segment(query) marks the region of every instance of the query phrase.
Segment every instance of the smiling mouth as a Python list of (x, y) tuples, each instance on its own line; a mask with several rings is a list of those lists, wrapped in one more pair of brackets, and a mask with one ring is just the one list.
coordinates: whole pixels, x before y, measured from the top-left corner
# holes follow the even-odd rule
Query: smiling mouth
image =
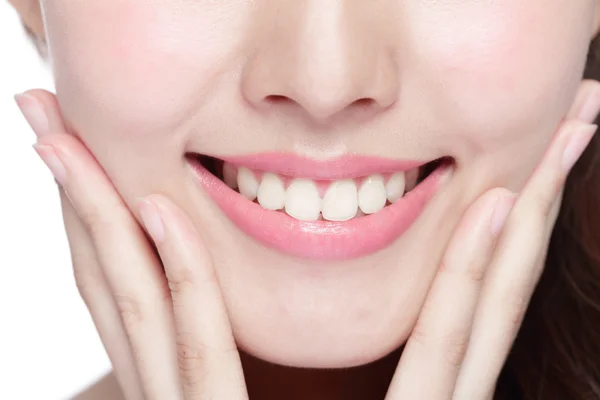
[(287, 176), (271, 172), (256, 170), (234, 164), (214, 157), (197, 154), (188, 154), (191, 161), (200, 165), (230, 188), (249, 200), (270, 211), (281, 211), (292, 217), (301, 221), (324, 221), (343, 222), (363, 216), (377, 213), (400, 200), (420, 184), (437, 169), (442, 165), (453, 162), (448, 158), (441, 158), (408, 170), (391, 173), (373, 174), (361, 177), (331, 180), (317, 180)]
[(288, 154), (262, 154), (240, 157), (220, 158), (188, 152), (186, 159), (200, 181), (202, 187), (229, 218), (246, 234), (271, 248), (296, 257), (329, 261), (342, 260), (364, 256), (385, 248), (406, 231), (418, 217), (439, 187), (443, 177), (455, 162), (451, 157), (444, 157), (428, 162), (386, 160), (363, 157), (348, 157), (332, 161), (316, 161)]

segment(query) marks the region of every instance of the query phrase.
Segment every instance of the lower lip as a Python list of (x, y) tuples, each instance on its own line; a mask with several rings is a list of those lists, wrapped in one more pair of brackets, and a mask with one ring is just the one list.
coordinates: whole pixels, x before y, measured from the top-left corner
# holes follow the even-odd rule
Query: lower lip
[(340, 261), (363, 257), (384, 249), (405, 233), (421, 214), (431, 198), (435, 195), (449, 167), (443, 164), (400, 200), (377, 213), (356, 218), (346, 222), (315, 221), (311, 222), (296, 220), (282, 211), (270, 211), (247, 199), (229, 187), (194, 160), (190, 164), (205, 190), (226, 215), (246, 234), (268, 247), (289, 255), (305, 259), (324, 261)]

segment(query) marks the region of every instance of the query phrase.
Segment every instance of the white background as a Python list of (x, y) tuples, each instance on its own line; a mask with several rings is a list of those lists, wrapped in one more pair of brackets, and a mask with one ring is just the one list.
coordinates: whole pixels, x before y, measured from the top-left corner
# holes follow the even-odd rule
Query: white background
[(69, 252), (63, 225), (55, 183), (46, 168), (31, 147), (35, 140), (35, 136), (21, 115), (13, 99), (13, 94), (34, 88), (52, 90), (53, 86), (50, 70), (39, 57), (33, 45), (28, 42), (16, 14), (6, 0), (0, 0), (0, 400), (56, 400), (67, 399), (108, 371), (110, 366), (92, 322), (74, 284)]

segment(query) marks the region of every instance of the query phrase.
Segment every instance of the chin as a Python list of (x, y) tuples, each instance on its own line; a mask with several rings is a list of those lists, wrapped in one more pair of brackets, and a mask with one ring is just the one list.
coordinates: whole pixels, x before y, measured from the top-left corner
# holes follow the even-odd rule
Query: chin
[[(403, 319), (403, 321), (389, 321), (390, 314), (386, 311), (381, 314), (381, 320), (379, 324), (360, 325), (360, 322), (348, 321), (347, 325), (333, 324), (320, 320), (321, 329), (315, 326), (307, 325), (293, 334), (285, 334), (292, 329), (283, 326), (278, 329), (265, 331), (257, 327), (245, 327), (239, 326), (233, 330), (240, 350), (254, 357), (270, 363), (289, 367), (323, 369), (333, 369), (357, 367), (371, 363), (383, 358), (399, 348), (405, 343), (414, 324), (413, 318)], [(397, 315), (401, 315), (401, 310), (397, 310)]]
[[(303, 368), (348, 368), (368, 364), (384, 357), (404, 345), (416, 321), (437, 266), (437, 259), (441, 251), (406, 251), (423, 233), (419, 228), (407, 233), (406, 240), (394, 244), (383, 251), (360, 259), (335, 262), (311, 261), (285, 255), (256, 243), (253, 239), (238, 231), (230, 221), (222, 220), (212, 224), (225, 231), (210, 231), (213, 238), (209, 244), (218, 274), (236, 342), (241, 351), (261, 360), (283, 366)], [(236, 246), (227, 245), (222, 238), (227, 238)]]

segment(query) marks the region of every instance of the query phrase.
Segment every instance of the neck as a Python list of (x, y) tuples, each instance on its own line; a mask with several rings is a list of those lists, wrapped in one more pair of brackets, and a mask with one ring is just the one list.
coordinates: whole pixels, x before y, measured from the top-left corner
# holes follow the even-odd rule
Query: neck
[(381, 359), (363, 366), (343, 369), (307, 369), (287, 367), (271, 364), (255, 358), (242, 352), (241, 356), (248, 392), (252, 400), (278, 400), (284, 398), (288, 400), (310, 399), (319, 400), (362, 400), (366, 399), (383, 400), (392, 378), (400, 356), (400, 349)]

